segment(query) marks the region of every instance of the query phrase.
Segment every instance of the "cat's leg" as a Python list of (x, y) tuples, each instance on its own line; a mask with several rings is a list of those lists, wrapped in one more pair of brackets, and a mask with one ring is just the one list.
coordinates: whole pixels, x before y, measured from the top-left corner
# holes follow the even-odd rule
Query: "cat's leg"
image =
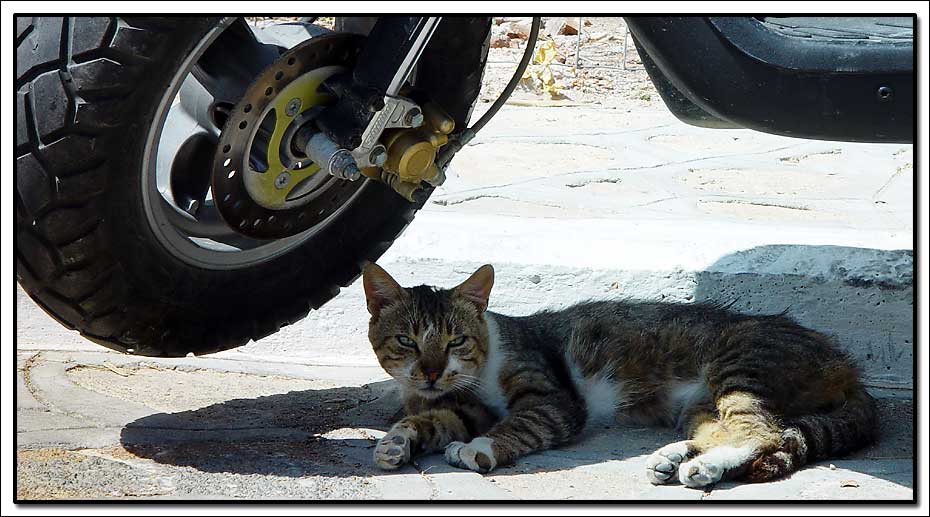
[(467, 440), (471, 437), (465, 420), (472, 417), (465, 412), (452, 409), (431, 409), (402, 419), (393, 425), (386, 435), (377, 444), (374, 451), (374, 462), (383, 469), (392, 470), (410, 462), (412, 458), (420, 454), (442, 450), (448, 444), (455, 441)]
[(718, 418), (717, 425), (711, 424), (697, 427), (692, 438), (699, 453), (679, 466), (679, 480), (687, 486), (694, 488), (704, 487), (745, 473), (754, 461), (762, 455), (777, 450), (782, 441), (782, 431), (774, 418), (768, 413), (759, 397), (747, 392), (731, 392), (717, 399)]
[(554, 400), (550, 396), (545, 403), (538, 399), (535, 404), (513, 408), (508, 416), (491, 429), (483, 436), (476, 437), (467, 443), (460, 441), (449, 444), (445, 451), (445, 458), (450, 465), (483, 473), (489, 472), (498, 466), (512, 463), (516, 459), (527, 454), (551, 448), (574, 438), (584, 425), (584, 412), (577, 403), (567, 399), (558, 398)]
[(691, 440), (685, 440), (669, 444), (652, 453), (646, 460), (646, 471), (647, 479), (653, 484), (664, 484), (678, 479), (678, 473), (680, 464), (695, 455), (697, 450), (695, 443)]
[[(692, 458), (701, 452), (701, 443), (693, 439), (688, 439), (666, 445), (652, 453), (646, 460), (646, 477), (653, 484), (664, 484), (678, 481), (680, 464)], [(719, 424), (713, 411), (699, 407), (695, 407), (686, 418), (688, 423), (687, 428), (689, 437), (711, 433), (719, 429)]]

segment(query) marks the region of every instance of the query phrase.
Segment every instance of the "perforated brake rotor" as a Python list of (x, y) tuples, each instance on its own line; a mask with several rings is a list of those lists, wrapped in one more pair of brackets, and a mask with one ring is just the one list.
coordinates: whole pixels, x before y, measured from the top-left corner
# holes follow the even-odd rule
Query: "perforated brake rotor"
[(319, 166), (294, 154), (290, 147), (290, 139), (299, 125), (308, 121), (319, 108), (335, 101), (335, 97), (318, 88), (327, 77), (352, 69), (364, 38), (350, 34), (330, 34), (313, 38), (285, 52), (255, 80), (232, 111), (220, 136), (213, 162), (212, 177), (213, 198), (224, 220), (239, 232), (254, 238), (283, 238), (311, 228), (332, 215), (354, 195), (364, 181), (351, 182), (335, 178), (320, 171)]

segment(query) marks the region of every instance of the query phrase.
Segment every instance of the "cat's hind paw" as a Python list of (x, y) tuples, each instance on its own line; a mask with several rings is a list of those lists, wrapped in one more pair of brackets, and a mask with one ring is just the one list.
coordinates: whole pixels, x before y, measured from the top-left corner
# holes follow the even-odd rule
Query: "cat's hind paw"
[(700, 457), (681, 465), (679, 472), (679, 480), (685, 485), (691, 488), (700, 488), (717, 483), (723, 475), (724, 469), (717, 464), (712, 462), (706, 461)]
[(492, 442), (491, 438), (481, 437), (477, 437), (467, 444), (460, 442), (453, 442), (448, 445), (445, 450), (444, 456), (447, 462), (454, 467), (466, 469), (481, 473), (485, 473), (489, 472), (495, 468), (497, 464), (494, 453), (491, 446)]
[(664, 446), (653, 453), (646, 459), (646, 475), (648, 480), (654, 485), (665, 484), (673, 481), (678, 478), (679, 465), (694, 453), (689, 441), (681, 441)]
[(374, 450), (373, 457), (375, 464), (379, 467), (386, 470), (394, 470), (409, 462), (411, 457), (411, 440), (401, 432), (391, 431), (382, 438), (376, 446)]
[(753, 443), (748, 443), (737, 447), (724, 445), (715, 447), (680, 465), (679, 472), (679, 480), (685, 485), (692, 488), (700, 488), (718, 483), (725, 476), (739, 471), (758, 456), (758, 447)]

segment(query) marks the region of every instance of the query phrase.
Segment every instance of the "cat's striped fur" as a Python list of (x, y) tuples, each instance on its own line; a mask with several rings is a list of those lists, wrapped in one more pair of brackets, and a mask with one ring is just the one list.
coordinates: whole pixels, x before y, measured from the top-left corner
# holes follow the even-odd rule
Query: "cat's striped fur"
[(371, 315), (369, 337), (382, 366), (401, 383), (407, 416), (393, 426), (375, 449), (375, 462), (383, 468), (395, 468), (419, 454), (442, 451), (452, 465), (485, 473), (531, 452), (555, 447), (578, 436), (586, 424), (603, 417), (647, 424), (685, 427), (688, 439), (659, 449), (647, 459), (647, 476), (653, 483), (680, 482), (698, 488), (729, 477), (760, 481), (782, 477), (809, 462), (846, 453), (873, 441), (876, 428), (874, 402), (861, 385), (854, 364), (822, 334), (802, 327), (784, 315), (744, 316), (714, 305), (607, 301), (583, 303), (560, 311), (547, 311), (524, 317), (510, 317), (486, 311), (494, 270), (486, 265), (453, 290), (426, 287), (402, 288), (381, 268), (371, 263), (364, 269), (364, 284)]

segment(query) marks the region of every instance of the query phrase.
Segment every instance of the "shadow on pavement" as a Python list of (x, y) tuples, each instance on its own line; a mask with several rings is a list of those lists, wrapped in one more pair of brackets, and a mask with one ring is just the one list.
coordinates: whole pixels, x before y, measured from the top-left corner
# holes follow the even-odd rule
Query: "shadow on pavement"
[[(391, 380), (363, 386), (300, 391), (249, 399), (235, 399), (190, 411), (154, 414), (132, 422), (121, 431), (121, 444), (135, 455), (161, 463), (193, 468), (201, 471), (298, 477), (314, 474), (348, 477), (391, 474), (373, 467), (370, 454), (379, 434), (368, 430), (386, 431), (399, 416), (400, 402)], [(724, 257), (706, 271), (696, 274), (695, 301), (735, 301), (733, 309), (749, 313), (777, 313), (789, 308), (789, 314), (805, 325), (832, 330), (848, 348), (848, 340), (870, 338), (869, 328), (885, 328), (907, 320), (912, 307), (907, 294), (901, 296), (901, 282), (886, 285), (834, 268), (871, 259), (877, 267), (887, 260), (891, 267), (913, 255), (906, 251), (896, 252), (828, 246), (763, 246)], [(569, 470), (580, 466), (644, 457), (660, 446), (682, 438), (672, 430), (611, 426), (591, 432), (577, 443), (521, 459), (516, 465), (499, 468), (492, 477)], [(913, 474), (877, 460), (907, 460), (913, 457), (912, 400), (885, 398), (879, 400), (882, 426), (881, 442), (846, 458), (837, 458), (820, 466), (833, 464), (912, 488)], [(867, 346), (851, 351), (867, 361), (863, 370), (873, 375), (910, 382), (910, 355), (892, 356)], [(806, 270), (775, 274), (766, 268), (797, 260)], [(857, 296), (869, 298), (860, 304), (846, 303), (837, 311), (837, 297), (853, 298)], [(897, 338), (910, 335), (911, 328), (891, 328)], [(832, 280), (812, 274), (819, 268), (832, 273)]]
[[(122, 430), (120, 441), (124, 448), (137, 456), (164, 464), (193, 468), (202, 472), (301, 477), (309, 475), (352, 476), (391, 475), (372, 466), (370, 454), (379, 434), (367, 430), (386, 431), (398, 415), (399, 405), (390, 380), (362, 387), (299, 391), (250, 399), (236, 399), (195, 410), (175, 413), (159, 413), (136, 420)], [(590, 431), (578, 442), (553, 450), (527, 456), (514, 465), (498, 468), (491, 476), (520, 475), (564, 470), (611, 461), (643, 458), (657, 448), (682, 437), (673, 430), (611, 425)], [(911, 457), (912, 432), (909, 425), (912, 406), (909, 400), (879, 399), (883, 434), (879, 443), (848, 457), (831, 460), (843, 467), (909, 487), (913, 485), (911, 473), (885, 472), (883, 465), (873, 461), (855, 461), (846, 466), (845, 460), (906, 459)]]
[(153, 414), (129, 423), (121, 432), (120, 442), (127, 450), (140, 457), (151, 459), (159, 463), (190, 467), (206, 472), (220, 472), (298, 477), (311, 474), (346, 475), (364, 475), (363, 471), (374, 470), (370, 463), (370, 447), (375, 443), (365, 429), (386, 431), (400, 407), (389, 381), (364, 386), (298, 391), (249, 399), (235, 399), (189, 411)]

